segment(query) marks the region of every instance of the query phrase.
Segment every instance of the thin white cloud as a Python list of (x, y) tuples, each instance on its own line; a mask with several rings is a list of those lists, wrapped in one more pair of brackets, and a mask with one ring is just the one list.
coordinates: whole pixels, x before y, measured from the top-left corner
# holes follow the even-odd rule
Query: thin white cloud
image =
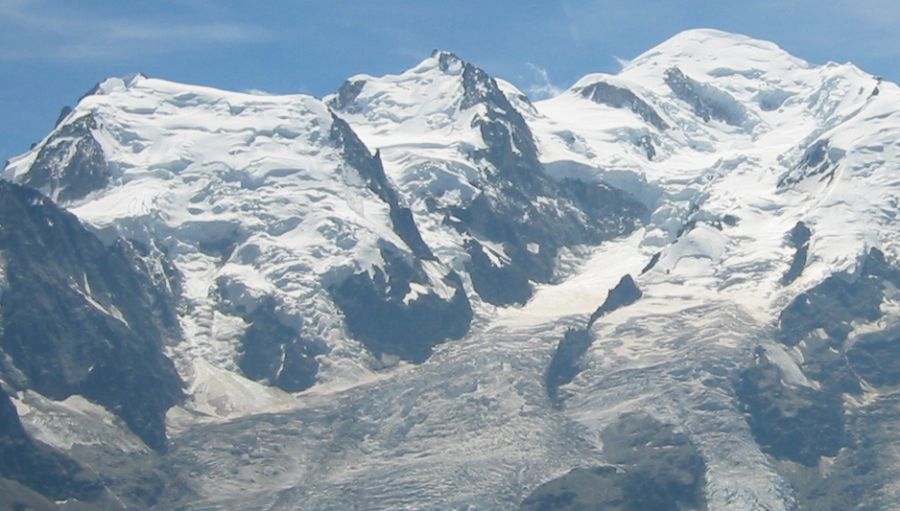
[(530, 96), (536, 99), (544, 99), (558, 95), (564, 90), (553, 84), (550, 79), (549, 74), (546, 69), (530, 62), (526, 62), (526, 66), (530, 69), (538, 80), (528, 87), (526, 91)]
[(213, 46), (260, 43), (275, 39), (274, 33), (264, 28), (252, 25), (226, 22), (202, 21), (191, 23), (93, 16), (79, 12), (78, 15), (66, 12), (60, 5), (52, 6), (37, 0), (5, 0), (0, 3), (0, 30), (7, 33), (16, 32), (11, 38), (16, 45), (4, 44), (0, 51), (0, 59), (9, 60), (42, 59), (62, 61), (77, 61), (120, 58), (146, 54), (160, 54)]
[(630, 64), (631, 60), (622, 58), (617, 56), (613, 56), (613, 58), (620, 67), (620, 70), (625, 68), (626, 67)]
[(258, 96), (270, 96), (274, 95), (273, 93), (260, 89), (254, 88), (250, 88), (244, 90), (245, 93)]

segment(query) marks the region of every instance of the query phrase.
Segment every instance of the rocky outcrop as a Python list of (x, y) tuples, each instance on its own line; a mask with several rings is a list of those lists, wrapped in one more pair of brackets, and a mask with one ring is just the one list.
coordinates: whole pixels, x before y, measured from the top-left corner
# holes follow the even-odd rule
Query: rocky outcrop
[(548, 177), (539, 161), (533, 136), (520, 113), (512, 106), (491, 77), (471, 64), (464, 64), (463, 82), (466, 93), (462, 107), (482, 104), (487, 112), (476, 118), (475, 123), (487, 147), (472, 154), (473, 160), (488, 163), (495, 169), (481, 186), (481, 193), (469, 204), (447, 208), (447, 223), (477, 240), (486, 240), (503, 246), (503, 259), (481, 257), (482, 244), (467, 244), (471, 262), (467, 268), (476, 289), (505, 290), (501, 292), (478, 293), (487, 301), (499, 305), (522, 303), (532, 296), (529, 281), (547, 282), (552, 279), (557, 255), (561, 248), (579, 244), (595, 244), (631, 232), (645, 219), (648, 213), (642, 204), (624, 192), (602, 184), (571, 179), (558, 182)]
[(581, 370), (581, 359), (586, 354), (592, 343), (591, 333), (587, 330), (581, 329), (568, 329), (555, 351), (545, 374), (545, 387), (551, 400), (559, 400), (559, 386), (570, 383)]
[(581, 88), (579, 93), (584, 97), (599, 104), (604, 104), (616, 108), (627, 108), (639, 116), (648, 123), (662, 131), (669, 129), (670, 127), (652, 106), (629, 89), (613, 85), (602, 81)]
[[(411, 260), (386, 244), (380, 251), (385, 262), (384, 271), (378, 268), (371, 274), (365, 272), (354, 274), (330, 288), (332, 299), (344, 313), (347, 326), (352, 335), (364, 343), (375, 355), (390, 354), (415, 363), (421, 363), (429, 357), (434, 346), (448, 339), (459, 339), (468, 332), (473, 313), (459, 277), (453, 272), (443, 275), (434, 275), (435, 263)], [(426, 289), (425, 285), (431, 279), (440, 279), (444, 297)], [(431, 275), (424, 265), (431, 265)]]
[(582, 359), (587, 352), (593, 342), (590, 330), (592, 325), (602, 316), (620, 308), (632, 304), (642, 297), (642, 293), (630, 275), (626, 274), (620, 280), (615, 287), (609, 290), (604, 302), (599, 306), (591, 316), (585, 328), (574, 328), (567, 330), (564, 337), (559, 343), (545, 374), (545, 387), (551, 400), (559, 402), (559, 386), (570, 383), (583, 369)]
[(20, 184), (38, 189), (60, 202), (67, 202), (82, 198), (91, 192), (102, 188), (108, 184), (110, 176), (108, 166), (101, 147), (92, 133), (97, 127), (97, 119), (89, 114), (62, 126), (54, 132), (40, 150), (29, 172), (17, 180)]
[(798, 278), (801, 274), (806, 265), (808, 254), (811, 231), (802, 221), (797, 223), (790, 232), (788, 241), (795, 251), (790, 267), (782, 278), (782, 285), (788, 285)]
[(706, 122), (717, 120), (733, 126), (745, 126), (749, 120), (747, 110), (742, 104), (727, 93), (711, 85), (694, 80), (677, 67), (673, 67), (666, 70), (664, 74), (665, 82), (676, 96), (690, 106), (696, 115)]
[[(77, 463), (49, 446), (33, 440), (26, 433), (20, 421), (15, 407), (7, 394), (0, 387), (0, 489), (3, 489), (2, 478), (15, 481), (39, 494), (58, 501), (68, 499), (91, 500), (99, 496), (103, 489), (102, 484)], [(0, 497), (0, 506), (5, 498), (11, 498), (10, 509), (28, 509), (28, 507), (15, 507), (30, 505), (29, 502), (40, 502), (44, 499), (17, 488), (13, 485), (8, 488), (10, 494)]]
[(165, 412), (182, 397), (181, 383), (173, 365), (163, 353), (164, 339), (177, 335), (170, 296), (154, 282), (136, 247), (121, 240), (108, 248), (81, 225), (75, 217), (61, 210), (37, 192), (0, 180), (0, 256), (5, 272), (4, 290), (0, 299), (0, 348), (12, 364), (4, 368), (2, 377), (11, 384), (33, 389), (53, 399), (63, 399), (74, 394), (79, 394), (115, 413), (152, 448), (162, 450), (166, 447)]
[(634, 281), (630, 274), (625, 274), (620, 280), (615, 287), (609, 290), (606, 298), (601, 306), (597, 308), (590, 318), (588, 325), (589, 327), (601, 317), (606, 314), (628, 305), (632, 304), (642, 297), (642, 293)]
[(706, 510), (706, 502), (704, 493), (706, 466), (697, 449), (686, 435), (646, 414), (635, 413), (622, 415), (602, 432), (603, 458), (610, 464), (589, 468), (576, 468), (563, 476), (545, 483), (536, 489), (525, 499), (520, 508), (524, 511), (590, 511), (594, 510), (623, 511), (668, 511), (676, 509)]
[(880, 250), (872, 249), (862, 257), (854, 274), (835, 274), (795, 298), (780, 314), (777, 340), (799, 354), (793, 359), (785, 355), (780, 362), (765, 350), (757, 351), (754, 365), (742, 372), (736, 385), (736, 394), (747, 412), (751, 429), (764, 451), (777, 458), (796, 462), (808, 466), (815, 466), (823, 456), (836, 456), (842, 448), (855, 446), (854, 436), (848, 429), (844, 406), (844, 395), (861, 395), (865, 385), (890, 385), (897, 379), (890, 361), (895, 350), (893, 329), (866, 334), (848, 343), (856, 323), (874, 322), (882, 317), (881, 307), (887, 289), (900, 286), (900, 272), (887, 262)]

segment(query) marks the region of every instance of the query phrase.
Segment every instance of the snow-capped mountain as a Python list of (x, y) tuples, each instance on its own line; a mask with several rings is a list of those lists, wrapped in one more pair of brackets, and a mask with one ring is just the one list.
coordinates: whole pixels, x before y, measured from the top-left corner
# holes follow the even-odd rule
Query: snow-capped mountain
[[(35, 148), (9, 163), (2, 177), (41, 192), (87, 225), (78, 246), (106, 246), (133, 267), (107, 279), (130, 278), (143, 301), (132, 302), (47, 237), (48, 253), (30, 265), (57, 268), (47, 286), (33, 291), (8, 273), (22, 267), (29, 245), (4, 241), (16, 213), (0, 217), (0, 349), (0, 376), (23, 425), (5, 432), (36, 457), (68, 456), (100, 476), (71, 494), (50, 493), (5, 465), (0, 476), (54, 498), (64, 494), (88, 503), (114, 495), (123, 506), (200, 509), (893, 509), (900, 506), (900, 455), (891, 440), (898, 423), (900, 239), (893, 226), (900, 204), (900, 88), (847, 64), (812, 65), (769, 43), (713, 30), (685, 31), (632, 60), (616, 75), (590, 74), (556, 97), (534, 102), (513, 86), (449, 52), (438, 51), (400, 75), (352, 77), (326, 98), (239, 94), (143, 77), (105, 80), (79, 102)], [(62, 359), (69, 374), (91, 374), (90, 357), (56, 357), (26, 348), (15, 326), (29, 320), (28, 295), (45, 299), (65, 287), (71, 302), (133, 332), (139, 320), (154, 328), (139, 340), (149, 351), (139, 367), (129, 352), (110, 358), (156, 379), (167, 399), (151, 403), (168, 430), (133, 419), (143, 403), (75, 387), (53, 391), (40, 363)], [(60, 215), (47, 200), (19, 186), (5, 185), (16, 198), (31, 193), (51, 223)], [(32, 329), (52, 353), (66, 353), (71, 340)], [(81, 329), (91, 317), (66, 317), (68, 329)]]
[[(422, 361), (435, 343), (467, 333), (471, 310), (458, 276), (431, 253), (400, 196), (386, 178), (378, 155), (373, 156), (344, 121), (335, 117), (319, 100), (305, 96), (273, 97), (231, 93), (151, 79), (138, 75), (125, 80), (109, 79), (84, 98), (36, 149), (8, 166), (7, 175), (13, 180), (39, 189), (72, 211), (107, 239), (118, 237), (139, 241), (171, 261), (179, 273), (182, 339), (169, 348), (188, 384), (200, 392), (193, 394), (198, 410), (227, 416), (239, 408), (217, 384), (255, 387), (242, 378), (269, 383), (288, 391), (303, 390), (318, 382), (352, 382), (381, 364), (372, 357), (399, 355), (402, 359)], [(383, 323), (381, 330), (370, 327), (373, 314)], [(358, 342), (349, 340), (348, 330), (357, 334)]]
[(553, 279), (557, 256), (562, 248), (597, 243), (632, 231), (647, 213), (641, 203), (602, 183), (567, 179), (556, 181), (543, 172), (533, 134), (519, 109), (534, 109), (526, 97), (509, 84), (490, 77), (486, 72), (450, 53), (435, 51), (430, 58), (400, 75), (377, 78), (362, 75), (351, 78), (326, 102), (353, 125), (367, 145), (380, 149), (389, 175), (408, 199), (428, 243), (443, 257), (465, 274), (479, 298), (494, 305), (524, 304), (532, 295), (531, 282), (548, 282)]

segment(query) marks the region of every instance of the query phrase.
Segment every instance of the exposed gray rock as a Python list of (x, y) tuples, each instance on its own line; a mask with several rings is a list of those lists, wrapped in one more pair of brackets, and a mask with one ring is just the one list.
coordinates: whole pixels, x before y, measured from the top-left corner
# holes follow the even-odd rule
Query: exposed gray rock
[(686, 75), (677, 67), (673, 67), (666, 70), (664, 74), (665, 82), (677, 97), (692, 107), (695, 114), (705, 121), (718, 120), (734, 126), (744, 126), (749, 120), (747, 112), (744, 106), (726, 92), (706, 83), (699, 82)]
[(107, 163), (99, 144), (93, 136), (92, 131), (97, 128), (97, 121), (90, 113), (64, 126), (51, 136), (40, 150), (29, 172), (25, 173), (19, 183), (42, 191), (50, 195), (57, 201), (64, 202), (79, 199), (94, 191), (106, 186), (110, 177)]
[(590, 332), (584, 329), (569, 329), (559, 343), (548, 367), (545, 376), (545, 385), (548, 396), (552, 400), (559, 400), (559, 386), (570, 383), (582, 369), (580, 361), (592, 344), (592, 340)]
[[(402, 359), (420, 363), (429, 357), (434, 346), (448, 339), (459, 339), (468, 331), (472, 316), (472, 310), (458, 275), (452, 271), (444, 276), (444, 284), (456, 290), (454, 296), (446, 300), (432, 293), (404, 303), (412, 282), (429, 286), (428, 278), (421, 266), (422, 261), (435, 261), (433, 253), (423, 240), (409, 208), (402, 205), (399, 194), (386, 177), (379, 153), (372, 155), (345, 121), (333, 115), (332, 140), (341, 147), (344, 158), (360, 173), (370, 189), (389, 205), (393, 229), (411, 250), (415, 258), (409, 258), (396, 248), (384, 242), (381, 252), (386, 264), (385, 273), (378, 269), (373, 276), (366, 272), (357, 273), (331, 286), (329, 290), (335, 303), (344, 313), (347, 326), (351, 333), (377, 355), (386, 354), (398, 355)], [(306, 350), (309, 355), (318, 354), (313, 350)]]
[(504, 265), (497, 265), (487, 254), (482, 244), (476, 240), (471, 239), (466, 242), (465, 247), (470, 259), (466, 265), (466, 269), (471, 278), (475, 292), (486, 302), (494, 304), (523, 304), (532, 296), (532, 290), (529, 280), (529, 274), (519, 265), (512, 264)]
[[(119, 415), (132, 430), (154, 449), (166, 449), (165, 412), (182, 398), (181, 382), (171, 362), (162, 353), (164, 338), (178, 336), (169, 291), (157, 286), (134, 245), (120, 241), (109, 247), (105, 246), (72, 216), (35, 191), (0, 180), (0, 251), (4, 253), (7, 285), (0, 301), (0, 346), (29, 387), (53, 399), (62, 399), (77, 393)], [(17, 374), (11, 374), (8, 381), (19, 381)]]
[(852, 329), (851, 322), (855, 320), (874, 321), (881, 316), (880, 306), (882, 302), (885, 282), (896, 286), (900, 285), (900, 272), (888, 265), (882, 253), (876, 249), (871, 249), (861, 260), (857, 273), (852, 275), (840, 274), (832, 275), (815, 287), (800, 295), (789, 304), (781, 314), (779, 320), (780, 329), (779, 340), (791, 346), (806, 338), (809, 333), (821, 327), (837, 346), (842, 343)]
[(590, 332), (590, 328), (596, 320), (604, 315), (617, 309), (631, 304), (640, 299), (642, 293), (630, 275), (626, 274), (620, 280), (614, 288), (610, 289), (603, 303), (595, 311), (590, 318), (585, 329), (569, 329), (558, 345), (545, 374), (545, 385), (549, 397), (553, 400), (559, 400), (558, 389), (562, 385), (570, 383), (582, 369), (582, 358), (590, 347), (593, 341)]
[(620, 280), (614, 288), (609, 291), (603, 303), (595, 311), (591, 316), (588, 323), (588, 328), (601, 317), (606, 314), (625, 306), (632, 304), (641, 298), (642, 294), (630, 274), (625, 274)]
[(656, 150), (653, 144), (653, 139), (648, 135), (642, 135), (636, 140), (635, 145), (643, 150), (648, 160), (653, 160), (656, 155)]
[(736, 393), (745, 408), (751, 430), (763, 450), (776, 458), (793, 461), (809, 466), (814, 466), (822, 456), (835, 456), (849, 441), (844, 428), (842, 403), (839, 393), (829, 389), (824, 391), (785, 383), (782, 371), (760, 352), (755, 366), (743, 372), (736, 387)]
[(356, 113), (360, 111), (359, 106), (354, 104), (356, 99), (364, 87), (366, 82), (363, 80), (348, 80), (342, 84), (338, 91), (337, 96), (328, 102), (330, 107), (336, 110), (351, 113)]
[(643, 267), (640, 273), (642, 275), (653, 269), (656, 265), (660, 259), (662, 254), (661, 252), (655, 252), (651, 257), (647, 264)]
[(602, 432), (604, 459), (611, 464), (589, 468), (577, 468), (565, 475), (541, 485), (526, 498), (520, 508), (524, 511), (591, 511), (595, 510), (614, 511), (641, 511), (706, 510), (706, 501), (704, 493), (706, 467), (704, 461), (687, 436), (645, 414), (625, 414)]
[(854, 373), (868, 384), (876, 388), (890, 388), (900, 384), (900, 327), (894, 327), (886, 330), (863, 335), (858, 338), (847, 351), (847, 357), (850, 367)]
[[(844, 448), (856, 448), (858, 437), (848, 430), (843, 396), (862, 394), (862, 379), (873, 385), (890, 385), (900, 380), (891, 361), (894, 350), (894, 330), (866, 334), (848, 347), (848, 338), (855, 322), (873, 322), (882, 316), (881, 308), (886, 286), (897, 287), (900, 282), (900, 272), (886, 262), (882, 253), (872, 248), (861, 260), (856, 274), (835, 274), (798, 296), (782, 311), (776, 336), (779, 341), (799, 351), (803, 376), (815, 384), (794, 381), (762, 351), (758, 352), (754, 366), (742, 372), (735, 391), (748, 414), (748, 421), (757, 440), (765, 451), (776, 458), (814, 467), (822, 456), (835, 456)], [(804, 241), (809, 234), (801, 228), (797, 230), (797, 241)]]
[[(55, 500), (73, 499), (84, 500), (92, 500), (100, 496), (103, 486), (96, 478), (74, 461), (48, 446), (32, 439), (27, 435), (19, 419), (15, 407), (7, 394), (0, 387), (0, 478), (17, 481), (37, 493)], [(39, 501), (43, 500), (20, 490), (19, 499), (14, 499), (24, 506), (27, 501)], [(15, 497), (15, 495), (0, 495), (0, 506), (4, 498)], [(8, 509), (17, 509), (13, 503)]]
[(432, 293), (405, 302), (413, 283), (428, 285), (427, 277), (417, 260), (410, 260), (393, 247), (386, 244), (380, 250), (385, 263), (385, 272), (377, 268), (372, 276), (366, 272), (357, 273), (331, 287), (329, 291), (335, 303), (344, 313), (347, 326), (353, 336), (365, 344), (376, 356), (386, 353), (417, 363), (425, 361), (431, 354), (433, 347), (448, 339), (459, 339), (468, 332), (473, 313), (460, 279), (454, 271), (444, 276), (443, 283), (456, 291), (450, 300), (446, 300)]
[(819, 176), (820, 181), (830, 181), (833, 177), (837, 167), (845, 154), (844, 150), (831, 147), (829, 140), (823, 139), (815, 142), (807, 148), (797, 166), (780, 178), (778, 186), (783, 187), (798, 183), (811, 177)]
[(807, 261), (811, 231), (802, 221), (796, 224), (789, 234), (789, 244), (795, 248), (795, 253), (789, 269), (782, 278), (782, 285), (788, 285), (801, 275)]
[(64, 106), (61, 110), (54, 124), (54, 127), (59, 126), (60, 123), (73, 111), (72, 107), (68, 106)]
[(602, 81), (583, 87), (579, 92), (584, 97), (600, 104), (604, 104), (616, 108), (627, 108), (639, 116), (645, 121), (662, 131), (669, 129), (670, 127), (652, 106), (629, 89), (612, 85)]
[(257, 381), (264, 381), (290, 392), (304, 390), (315, 384), (319, 365), (314, 356), (325, 353), (325, 347), (304, 339), (300, 333), (282, 323), (278, 318), (273, 300), (269, 299), (263, 301), (253, 312), (244, 317), (250, 324), (241, 339), (241, 351), (238, 361), (238, 365), (246, 376)]
[(424, 259), (434, 259), (432, 252), (422, 239), (409, 209), (401, 204), (399, 195), (387, 178), (378, 152), (373, 156), (347, 123), (333, 114), (333, 121), (331, 133), (332, 140), (341, 147), (343, 155), (347, 162), (355, 168), (367, 183), (367, 187), (390, 206), (390, 215), (394, 230), (413, 252), (417, 256)]

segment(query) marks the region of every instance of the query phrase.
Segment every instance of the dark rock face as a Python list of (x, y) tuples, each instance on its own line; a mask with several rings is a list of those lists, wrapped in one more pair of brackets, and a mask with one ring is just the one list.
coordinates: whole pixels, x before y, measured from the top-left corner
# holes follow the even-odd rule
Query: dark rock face
[(819, 140), (808, 148), (803, 157), (800, 163), (800, 167), (807, 169), (807, 176), (822, 174), (827, 173), (833, 166), (833, 162), (830, 157), (830, 144), (828, 140)]
[(569, 329), (565, 334), (564, 338), (560, 341), (545, 374), (545, 387), (551, 400), (559, 400), (559, 387), (569, 383), (582, 371), (581, 360), (593, 342), (589, 331), (582, 329)]
[(342, 84), (338, 91), (337, 96), (329, 102), (329, 106), (334, 109), (340, 111), (345, 111), (349, 113), (355, 113), (359, 111), (359, 107), (354, 104), (355, 100), (363, 89), (366, 82), (363, 80), (348, 81)]
[(246, 376), (257, 381), (263, 380), (290, 392), (304, 390), (315, 384), (315, 376), (320, 366), (314, 356), (324, 353), (324, 347), (305, 340), (294, 330), (281, 323), (276, 315), (274, 303), (270, 300), (262, 304), (251, 314), (245, 318), (251, 323), (241, 339), (243, 350), (238, 361), (238, 365)]
[(16, 481), (40, 494), (56, 500), (62, 500), (72, 498), (80, 500), (92, 500), (102, 492), (103, 486), (74, 461), (48, 446), (33, 440), (27, 435), (21, 424), (14, 405), (7, 394), (0, 387), (0, 478), (10, 479)]
[(370, 190), (389, 205), (393, 229), (411, 250), (414, 258), (405, 257), (396, 247), (384, 244), (381, 251), (386, 264), (385, 273), (378, 269), (373, 277), (364, 272), (355, 274), (330, 287), (329, 291), (336, 304), (344, 313), (347, 326), (353, 336), (363, 342), (376, 355), (386, 353), (398, 356), (402, 359), (419, 363), (427, 359), (435, 345), (448, 339), (458, 339), (467, 333), (472, 317), (472, 311), (458, 275), (452, 271), (443, 277), (444, 284), (454, 290), (453, 298), (445, 299), (431, 292), (405, 304), (404, 300), (411, 289), (411, 284), (428, 285), (428, 279), (422, 267), (423, 262), (436, 261), (432, 251), (423, 240), (409, 208), (402, 205), (399, 195), (386, 176), (379, 154), (372, 155), (346, 122), (333, 115), (332, 140), (342, 148), (344, 158), (360, 173)]
[(522, 511), (591, 511), (595, 510), (624, 511), (668, 511), (680, 509), (706, 510), (706, 502), (704, 493), (706, 465), (696, 448), (684, 434), (675, 432), (671, 426), (660, 423), (647, 414), (625, 414), (602, 433), (604, 458), (612, 465), (576, 469), (537, 488), (521, 505)]
[(673, 67), (666, 70), (664, 74), (665, 82), (677, 97), (692, 107), (694, 113), (706, 122), (715, 119), (734, 126), (743, 126), (748, 120), (747, 112), (743, 105), (727, 93), (708, 84), (699, 82), (687, 76), (678, 67)]
[(295, 392), (307, 389), (314, 385), (319, 368), (319, 364), (315, 357), (326, 352), (326, 346), (306, 338), (298, 326), (286, 324), (279, 316), (280, 305), (274, 297), (266, 296), (249, 305), (231, 295), (232, 283), (226, 277), (221, 277), (216, 281), (218, 307), (225, 313), (242, 318), (248, 325), (241, 338), (237, 363), (243, 374), (250, 379), (267, 383), (289, 392)]
[(453, 290), (453, 297), (447, 300), (431, 292), (406, 301), (413, 284), (428, 285), (427, 275), (422, 268), (420, 261), (408, 259), (393, 247), (385, 244), (381, 251), (385, 263), (385, 272), (377, 268), (371, 276), (366, 272), (357, 273), (345, 279), (331, 288), (330, 293), (336, 305), (343, 311), (348, 329), (354, 337), (362, 342), (376, 355), (387, 353), (415, 363), (424, 362), (431, 354), (433, 347), (448, 339), (459, 339), (468, 332), (473, 313), (460, 279), (454, 271), (443, 277), (443, 284)]
[(654, 268), (660, 259), (662, 254), (661, 252), (655, 252), (651, 258), (649, 262), (643, 267), (640, 273), (642, 275), (648, 272)]
[(791, 231), (789, 237), (789, 242), (796, 250), (790, 267), (782, 279), (782, 285), (788, 285), (801, 275), (807, 261), (811, 231), (803, 222), (798, 222)]
[(626, 274), (620, 280), (614, 288), (609, 291), (604, 302), (592, 315), (588, 324), (589, 327), (598, 319), (604, 315), (625, 306), (632, 304), (642, 297), (642, 293), (630, 275)]
[(41, 495), (18, 482), (13, 480), (5, 479), (0, 478), (0, 509), (18, 511), (57, 511), (59, 508), (54, 501)]
[(648, 135), (641, 135), (634, 143), (635, 145), (643, 150), (648, 160), (652, 161), (656, 156), (656, 149), (653, 143), (653, 138)]
[[(848, 429), (843, 400), (844, 394), (861, 395), (863, 380), (874, 386), (890, 385), (900, 380), (893, 363), (895, 350), (895, 329), (864, 335), (849, 346), (847, 342), (854, 321), (870, 322), (879, 319), (886, 286), (896, 287), (900, 282), (900, 272), (886, 262), (880, 250), (872, 249), (863, 258), (855, 275), (835, 274), (795, 299), (781, 312), (777, 337), (781, 343), (800, 351), (802, 361), (799, 365), (805, 376), (817, 383), (814, 387), (787, 383), (783, 370), (773, 363), (763, 351), (758, 352), (755, 365), (742, 373), (736, 386), (736, 394), (748, 413), (748, 421), (757, 440), (766, 452), (777, 458), (794, 461), (807, 466), (815, 466), (821, 456), (834, 456), (844, 447), (856, 447), (856, 437)], [(801, 228), (797, 239), (802, 241), (806, 235)]]
[(839, 345), (845, 340), (852, 329), (851, 324), (853, 320), (874, 321), (881, 316), (880, 304), (883, 302), (884, 283), (900, 284), (900, 272), (887, 264), (882, 253), (878, 249), (873, 249), (861, 260), (858, 275), (832, 275), (815, 287), (797, 297), (781, 314), (779, 320), (780, 329), (779, 340), (789, 346), (795, 345), (813, 331), (820, 328), (824, 330), (829, 338)]
[(778, 186), (782, 187), (792, 185), (811, 177), (818, 176), (820, 181), (831, 181), (838, 165), (845, 154), (844, 150), (831, 147), (829, 140), (825, 139), (817, 141), (808, 147), (798, 165), (779, 180)]
[(850, 367), (856, 375), (870, 385), (876, 388), (892, 387), (900, 384), (900, 328), (895, 327), (881, 332), (876, 332), (862, 336), (856, 340), (847, 352), (847, 357)]
[(550, 398), (556, 402), (559, 398), (558, 390), (561, 385), (569, 384), (582, 370), (581, 360), (593, 342), (590, 332), (590, 328), (595, 321), (607, 313), (636, 302), (641, 297), (642, 293), (630, 275), (626, 274), (620, 280), (614, 288), (610, 289), (604, 302), (593, 313), (584, 329), (569, 329), (558, 345), (545, 374), (545, 387)]
[(756, 365), (742, 373), (736, 388), (736, 393), (748, 415), (748, 422), (757, 441), (764, 451), (778, 458), (794, 461), (809, 466), (814, 466), (821, 456), (834, 456), (847, 442), (843, 421), (842, 403), (839, 394), (818, 391), (810, 388), (785, 384), (780, 369), (760, 354)]
[(58, 126), (73, 110), (71, 106), (64, 106), (61, 110), (54, 124), (54, 127)]
[(379, 152), (373, 156), (345, 121), (333, 115), (333, 123), (331, 133), (332, 140), (342, 148), (343, 155), (347, 162), (355, 168), (364, 179), (369, 189), (390, 206), (390, 216), (394, 230), (413, 252), (418, 257), (425, 259), (434, 259), (432, 252), (422, 239), (409, 208), (401, 206), (399, 194), (386, 177)]
[(475, 240), (468, 240), (465, 249), (471, 258), (466, 267), (471, 277), (475, 291), (484, 300), (489, 303), (496, 304), (525, 303), (531, 296), (532, 290), (527, 273), (520, 266), (512, 265), (497, 265), (487, 254), (482, 244)]
[(50, 138), (38, 154), (34, 164), (19, 183), (34, 188), (53, 194), (54, 199), (60, 202), (66, 202), (82, 198), (91, 192), (107, 186), (109, 179), (108, 166), (99, 143), (93, 137), (92, 130), (97, 129), (97, 120), (90, 114), (64, 126)]
[(142, 257), (148, 257), (147, 250), (121, 241), (107, 248), (71, 215), (62, 211), (37, 192), (5, 182), (0, 182), (0, 250), (7, 280), (0, 301), (0, 347), (15, 367), (4, 367), (4, 379), (27, 386), (53, 399), (63, 399), (74, 394), (79, 394), (115, 413), (153, 449), (163, 450), (166, 444), (165, 412), (182, 398), (181, 382), (171, 362), (162, 353), (163, 339), (175, 335), (175, 317), (168, 290), (160, 288)]
[(627, 108), (639, 116), (645, 121), (662, 131), (670, 128), (654, 108), (629, 89), (615, 86), (605, 82), (598, 82), (580, 90), (580, 94), (584, 97), (599, 104), (604, 104), (616, 108)]
[(467, 92), (462, 105), (485, 104), (489, 111), (475, 121), (488, 148), (474, 152), (473, 158), (490, 164), (495, 170), (482, 185), (484, 190), (470, 204), (448, 208), (446, 212), (449, 224), (473, 238), (501, 244), (508, 259), (505, 265), (517, 268), (501, 273), (487, 266), (484, 259), (478, 255), (479, 244), (469, 244), (470, 263), (468, 268), (476, 288), (498, 287), (498, 276), (509, 280), (499, 287), (517, 290), (513, 293), (481, 295), (486, 301), (499, 305), (523, 303), (531, 296), (530, 285), (527, 294), (523, 292), (523, 275), (530, 281), (547, 282), (552, 278), (556, 257), (560, 248), (582, 243), (593, 244), (631, 232), (648, 215), (644, 206), (622, 191), (600, 184), (587, 183), (577, 180), (553, 181), (544, 172), (538, 160), (533, 137), (523, 118), (506, 99), (493, 79), (477, 68), (466, 63), (463, 73), (463, 82)]

